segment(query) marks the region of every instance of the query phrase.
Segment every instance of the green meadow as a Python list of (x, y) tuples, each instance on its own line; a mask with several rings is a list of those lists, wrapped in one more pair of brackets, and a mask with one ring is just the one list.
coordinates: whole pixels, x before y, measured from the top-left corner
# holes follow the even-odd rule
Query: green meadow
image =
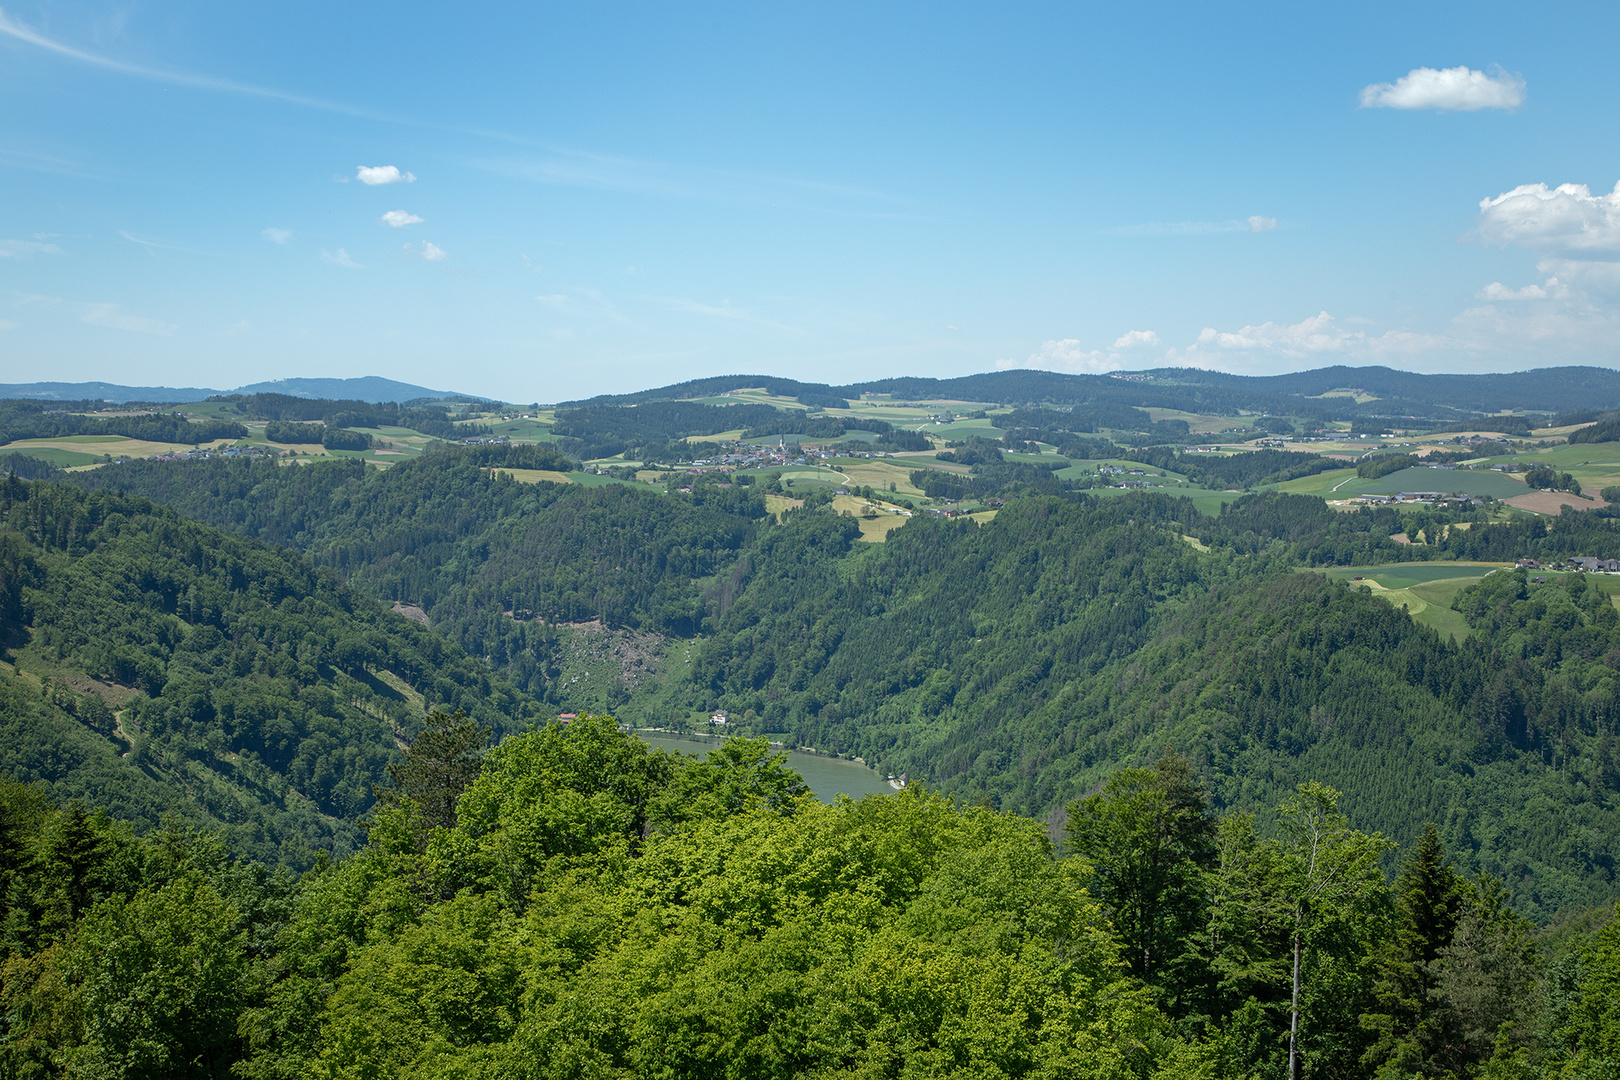
[(1450, 606), (1461, 591), (1504, 565), (1496, 563), (1434, 562), (1387, 564), (1382, 566), (1312, 569), (1308, 572), (1325, 573), (1329, 578), (1367, 587), (1370, 591), (1391, 603), (1405, 609), (1416, 621), (1458, 641), (1470, 633), (1466, 620)]

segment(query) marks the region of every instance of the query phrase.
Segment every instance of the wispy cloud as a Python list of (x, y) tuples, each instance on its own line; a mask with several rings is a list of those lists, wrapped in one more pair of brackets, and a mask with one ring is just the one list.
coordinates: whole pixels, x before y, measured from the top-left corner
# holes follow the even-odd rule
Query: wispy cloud
[(80, 321), (93, 325), (130, 332), (165, 336), (173, 334), (177, 326), (154, 319), (127, 313), (117, 303), (85, 303), (80, 306)]
[(1246, 233), (1260, 233), (1277, 229), (1278, 218), (1259, 215), (1252, 215), (1246, 218), (1214, 221), (1157, 222), (1115, 227), (1103, 230), (1105, 234), (1128, 236), (1201, 236)]
[(706, 304), (686, 298), (670, 297), (653, 297), (656, 301), (675, 311), (717, 320), (751, 324), (796, 334), (804, 333), (802, 329), (764, 318), (748, 310), (732, 307), (729, 300), (722, 300), (719, 305)]
[(385, 185), (404, 182), (408, 183), (416, 181), (416, 176), (409, 172), (403, 172), (394, 165), (376, 166), (362, 166), (357, 166), (356, 179), (368, 186)]
[(28, 259), (37, 254), (62, 254), (61, 249), (55, 244), (24, 240), (0, 239), (0, 258)]
[(1499, 282), (1492, 282), (1479, 291), (1476, 298), (1492, 302), (1503, 302), (1544, 300), (1561, 297), (1567, 293), (1567, 289), (1555, 275), (1542, 284), (1530, 284), (1517, 289), (1513, 289)]
[(423, 242), (419, 249), (411, 243), (407, 243), (402, 246), (402, 250), (407, 256), (420, 258), (426, 261), (435, 262), (448, 260), (449, 254), (432, 242)]
[(0, 331), (6, 331), (18, 328), (20, 324), (14, 321), (6, 320), (0, 320)]
[(107, 179), (108, 177), (79, 163), (51, 155), (23, 150), (14, 146), (0, 148), (0, 162), (8, 166), (47, 174), (89, 179)]
[(171, 71), (132, 64), (78, 49), (48, 37), (12, 19), (0, 8), (0, 35), (4, 35), (67, 58), (102, 69), (149, 80), (198, 89), (244, 95), (284, 102), (310, 108), (364, 118), (400, 122), (394, 119), (371, 111), (277, 90), (210, 76)]
[(391, 227), (398, 228), (414, 224), (422, 223), (425, 219), (403, 210), (392, 210), (381, 215), (380, 220)]
[(1358, 97), (1362, 108), (1391, 108), (1407, 110), (1474, 111), (1485, 109), (1515, 109), (1524, 102), (1526, 85), (1522, 77), (1496, 68), (1489, 73), (1461, 66), (1448, 69), (1416, 68), (1392, 83), (1375, 83), (1364, 88)]
[(212, 254), (200, 249), (141, 237), (120, 229), (116, 233), (128, 242), (133, 243), (149, 251), (170, 251), (191, 254)]
[(319, 256), (329, 264), (350, 269), (359, 268), (359, 264), (355, 262), (343, 248), (339, 248), (334, 252), (322, 249)]
[(578, 318), (604, 317), (621, 322), (628, 322), (612, 303), (597, 290), (585, 288), (574, 288), (564, 293), (538, 295), (534, 299), (539, 305), (557, 313)]
[(292, 235), (290, 230), (284, 228), (268, 227), (261, 231), (261, 236), (271, 242), (280, 245), (288, 244)]

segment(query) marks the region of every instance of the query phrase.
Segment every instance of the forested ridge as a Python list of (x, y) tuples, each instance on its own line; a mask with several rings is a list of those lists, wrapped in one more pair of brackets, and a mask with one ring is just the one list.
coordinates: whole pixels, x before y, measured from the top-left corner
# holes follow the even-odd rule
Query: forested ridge
[(544, 696), (554, 675), (554, 624), (592, 620), (686, 636), (701, 630), (706, 613), (701, 582), (732, 566), (766, 516), (763, 501), (747, 490), (704, 485), (690, 498), (672, 498), (652, 489), (518, 483), (500, 468), (554, 468), (571, 463), (543, 447), (479, 447), (435, 453), (380, 473), (351, 460), (288, 470), (269, 462), (211, 461), (179, 471), (141, 462), (81, 475), (79, 482), (135, 492), (167, 503), (191, 517), (273, 544), (295, 547), (354, 586), (385, 600), (420, 605), (441, 633), (505, 671), (519, 687)]
[(372, 787), (432, 706), (461, 709), (498, 731), (520, 730), (535, 718), (536, 703), (441, 638), (357, 595), (292, 551), (280, 551), (195, 523), (141, 499), (12, 480), (4, 482), (0, 546), (0, 634), (10, 666), (0, 672), (3, 771), (17, 779), (42, 782), (55, 796), (84, 798), (146, 828), (173, 811), (192, 822), (222, 827), (233, 850), (306, 868), (321, 851), (351, 851), (360, 838), (355, 823), (372, 805)]
[[(1307, 778), (1334, 784), (1357, 822), (1406, 842), (1433, 820), (1463, 866), (1503, 878), (1520, 908), (1536, 918), (1612, 896), (1620, 851), (1613, 757), (1620, 631), (1604, 596), (1496, 574), (1457, 602), (1475, 632), (1460, 645), (1445, 641), (1384, 602), (1292, 569), (1414, 559), (1620, 556), (1620, 521), (1602, 512), (1491, 524), (1476, 511), (1384, 507), (1342, 514), (1313, 497), (1253, 493), (1211, 519), (1163, 493), (1104, 499), (1060, 491), (1011, 499), (988, 526), (918, 516), (880, 545), (859, 543), (856, 521), (821, 510), (795, 510), (775, 524), (749, 489), (697, 484), (689, 497), (633, 489), (514, 484), (498, 474), (503, 448), (474, 448), (368, 473), (355, 462), (280, 470), (270, 463), (218, 462), (96, 470), (80, 480), (140, 489), (199, 517), (275, 543), (292, 543), (373, 596), (422, 604), (440, 631), (560, 710), (593, 701), (561, 679), (560, 624), (590, 619), (690, 640), (690, 664), (666, 664), (663, 677), (608, 694), (624, 718), (647, 725), (724, 708), (737, 729), (852, 757), (1024, 814), (1045, 817), (1119, 767), (1175, 746), (1195, 762), (1221, 808), (1264, 806)], [(1432, 536), (1429, 544), (1400, 543), (1400, 533)]]

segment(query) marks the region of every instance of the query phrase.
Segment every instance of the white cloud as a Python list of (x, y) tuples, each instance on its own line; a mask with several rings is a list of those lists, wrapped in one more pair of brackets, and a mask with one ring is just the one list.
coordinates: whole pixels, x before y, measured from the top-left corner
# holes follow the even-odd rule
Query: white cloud
[(292, 234), (287, 228), (267, 227), (261, 231), (261, 236), (271, 242), (281, 245), (286, 245), (289, 241)]
[(1043, 342), (1038, 349), (1023, 361), (1004, 359), (995, 361), (994, 367), (1004, 370), (1019, 368), (1098, 374), (1118, 370), (1123, 367), (1127, 359), (1139, 364), (1146, 359), (1140, 352), (1128, 353), (1146, 348), (1158, 348), (1163, 345), (1158, 334), (1150, 330), (1133, 330), (1123, 334), (1107, 349), (1086, 349), (1078, 339), (1054, 339)]
[(14, 321), (6, 320), (0, 320), (0, 331), (6, 331), (18, 328), (20, 324)]
[(448, 259), (448, 254), (436, 245), (430, 242), (424, 242), (422, 248), (422, 259), (429, 261), (442, 261)]
[(1157, 346), (1161, 344), (1159, 336), (1153, 331), (1130, 331), (1123, 335), (1114, 342), (1113, 348), (1117, 350), (1145, 346)]
[(425, 220), (418, 216), (402, 210), (393, 210), (382, 214), (380, 220), (392, 227), (398, 228), (414, 224), (421, 223)]
[(61, 249), (53, 244), (34, 241), (0, 239), (0, 258), (7, 258), (28, 259), (37, 254), (62, 254)]
[(1211, 352), (1246, 356), (1254, 359), (1281, 358), (1292, 360), (1308, 359), (1328, 354), (1344, 354), (1356, 357), (1377, 357), (1392, 354), (1412, 354), (1450, 345), (1447, 339), (1400, 329), (1372, 337), (1366, 331), (1342, 329), (1328, 312), (1323, 312), (1294, 324), (1267, 323), (1246, 326), (1236, 331), (1221, 331), (1207, 326), (1201, 331), (1194, 346), (1188, 349), (1186, 355), (1189, 360)]
[(1362, 108), (1432, 109), (1442, 111), (1472, 111), (1489, 108), (1514, 109), (1524, 102), (1526, 84), (1520, 76), (1497, 69), (1490, 74), (1461, 66), (1447, 69), (1417, 68), (1392, 83), (1374, 83), (1360, 91), (1360, 104)]
[(1249, 231), (1253, 233), (1258, 233), (1273, 230), (1278, 227), (1278, 220), (1274, 217), (1252, 215), (1246, 219)]
[(402, 172), (395, 165), (377, 166), (362, 166), (357, 166), (356, 179), (369, 186), (384, 185), (403, 182), (414, 182), (417, 178), (410, 172)]
[(1539, 300), (1544, 300), (1561, 297), (1567, 294), (1567, 289), (1555, 275), (1541, 285), (1531, 284), (1518, 289), (1513, 289), (1498, 282), (1493, 282), (1484, 287), (1477, 295), (1478, 299), (1494, 302), (1505, 302)]
[(1521, 185), (1505, 193), (1480, 201), (1479, 235), (1487, 242), (1505, 246), (1513, 243), (1567, 258), (1608, 260), (1620, 258), (1620, 183), (1610, 194), (1593, 196), (1585, 184), (1563, 184), (1553, 189), (1543, 183)]
[(320, 253), (320, 257), (325, 261), (333, 265), (348, 268), (359, 268), (359, 264), (353, 261), (345, 249), (340, 248), (335, 252), (330, 252), (324, 249)]
[(86, 303), (81, 306), (80, 318), (84, 323), (131, 332), (159, 335), (171, 335), (178, 328), (174, 325), (148, 318), (125, 313), (117, 303)]

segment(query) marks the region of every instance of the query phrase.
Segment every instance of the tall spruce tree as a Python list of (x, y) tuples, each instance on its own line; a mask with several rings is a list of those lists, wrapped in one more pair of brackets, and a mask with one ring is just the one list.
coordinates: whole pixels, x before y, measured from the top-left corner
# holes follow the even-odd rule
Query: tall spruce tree
[(436, 710), (427, 718), (424, 728), (405, 751), (404, 759), (386, 766), (393, 786), (375, 788), (374, 793), (380, 806), (395, 806), (408, 799), (415, 804), (420, 822), (427, 827), (453, 827), (456, 821), (455, 806), (461, 794), (477, 778), (481, 764), (481, 753), (488, 744), (492, 730), (480, 726), (459, 708), (452, 713)]
[(1394, 891), (1396, 930), (1377, 958), (1379, 1010), (1363, 1018), (1363, 1025), (1380, 1035), (1365, 1057), (1368, 1065), (1388, 1064), (1406, 1072), (1421, 1071), (1424, 1063), (1433, 1059), (1444, 1041), (1433, 998), (1437, 961), (1452, 942), (1468, 887), (1466, 882), (1449, 867), (1437, 827), (1430, 823), (1401, 864)]

